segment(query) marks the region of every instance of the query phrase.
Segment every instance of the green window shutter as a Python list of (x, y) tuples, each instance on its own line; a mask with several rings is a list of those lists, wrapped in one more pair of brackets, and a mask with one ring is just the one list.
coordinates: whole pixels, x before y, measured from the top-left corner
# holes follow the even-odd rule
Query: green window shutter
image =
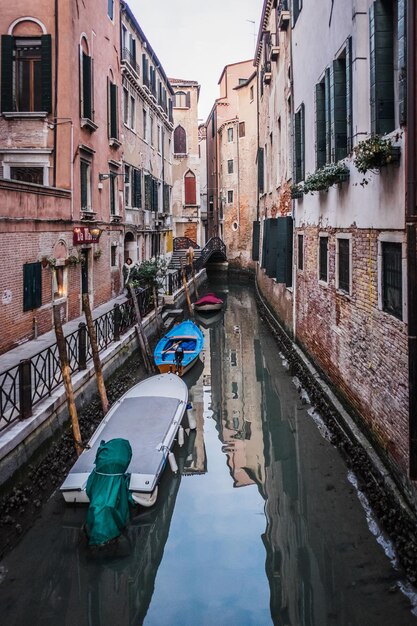
[(259, 255), (260, 233), (260, 223), (259, 221), (255, 221), (253, 222), (252, 245), (252, 260), (255, 261), (259, 261)]
[(42, 303), (42, 276), (41, 265), (41, 262), (23, 264), (23, 311), (28, 311), (40, 307)]
[(325, 89), (324, 80), (315, 85), (315, 91), (316, 125), (316, 161), (317, 169), (326, 164), (326, 129), (325, 106)]
[(268, 238), (266, 246), (266, 262), (265, 267), (267, 276), (275, 278), (276, 276), (276, 269), (277, 247), (277, 219), (269, 219), (269, 231)]
[(110, 98), (110, 137), (118, 139), (117, 111), (117, 87), (114, 83), (110, 82), (110, 88), (109, 92)]
[(82, 60), (83, 82), (83, 104), (82, 117), (90, 119), (92, 118), (92, 104), (91, 81), (91, 57), (82, 52)]
[(145, 177), (145, 209), (150, 210), (151, 210), (152, 206), (152, 182), (150, 174), (146, 174)]
[(156, 179), (152, 179), (152, 209), (156, 211), (158, 210), (158, 183)]
[(41, 54), (42, 76), (42, 110), (43, 110), (49, 113), (52, 111), (52, 62), (51, 39), (51, 35), (43, 35), (41, 38)]
[(13, 36), (7, 35), (2, 35), (1, 64), (1, 110), (4, 112), (14, 110), (13, 99), (13, 50), (14, 40)]
[(333, 61), (333, 87), (334, 95), (333, 99), (334, 109), (334, 121), (335, 161), (339, 161), (347, 156), (347, 129), (346, 90), (346, 61), (345, 57), (341, 57)]
[(134, 169), (133, 172), (133, 206), (137, 208), (141, 207), (141, 174), (140, 170)]
[(328, 69), (329, 83), (329, 137), (330, 143), (329, 147), (328, 162), (335, 162), (335, 102), (334, 95), (335, 97), (334, 82), (334, 68), (332, 63)]
[(404, 125), (406, 122), (406, 87), (407, 78), (406, 59), (407, 55), (406, 22), (406, 0), (398, 0), (398, 19), (397, 28), (398, 50), (399, 89), (399, 121), (400, 125)]
[(346, 94), (346, 143), (347, 153), (352, 152), (353, 142), (353, 133), (352, 102), (352, 85), (353, 87), (352, 78), (352, 37), (348, 37), (346, 45)]
[(329, 163), (331, 162), (331, 99), (331, 89), (330, 85), (331, 81), (331, 73), (330, 68), (326, 68), (325, 73), (324, 82), (325, 80), (325, 114), (326, 136), (326, 162)]
[(264, 191), (264, 158), (263, 148), (259, 148), (258, 151), (258, 193), (263, 195)]
[(371, 127), (372, 133), (383, 134), (391, 132), (395, 127), (394, 102), (394, 92), (393, 39), (393, 12), (392, 3), (385, 0), (376, 0), (369, 10), (370, 38), (370, 73)]
[(287, 287), (292, 286), (292, 274), (293, 252), (293, 220), (291, 216), (286, 216), (277, 218), (277, 241), (276, 264), (276, 274), (275, 276), (278, 283), (285, 283)]
[(299, 182), (304, 179), (305, 167), (305, 143), (304, 138), (305, 134), (304, 123), (304, 104), (301, 104), (299, 110), (295, 113), (294, 122), (295, 144), (294, 156), (295, 160), (295, 182)]
[(267, 247), (267, 243), (269, 236), (270, 220), (265, 218), (264, 222), (263, 229), (262, 254), (261, 267), (264, 268), (266, 267)]

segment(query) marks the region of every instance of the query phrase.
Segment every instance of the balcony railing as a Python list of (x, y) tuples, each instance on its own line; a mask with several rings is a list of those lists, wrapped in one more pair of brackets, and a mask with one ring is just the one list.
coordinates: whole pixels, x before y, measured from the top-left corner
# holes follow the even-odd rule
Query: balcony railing
[(135, 57), (131, 54), (130, 50), (126, 48), (123, 48), (122, 53), (122, 64), (124, 60), (125, 61), (129, 64), (132, 69), (133, 69), (137, 76), (139, 76), (139, 66), (137, 62)]

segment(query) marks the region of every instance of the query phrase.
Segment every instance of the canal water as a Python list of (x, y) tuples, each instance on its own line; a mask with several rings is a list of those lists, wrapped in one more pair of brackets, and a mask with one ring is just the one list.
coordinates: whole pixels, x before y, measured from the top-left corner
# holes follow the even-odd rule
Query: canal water
[(327, 441), (326, 430), (297, 381), (291, 377), (275, 341), (258, 316), (254, 296), (249, 286), (214, 284), (214, 288), (225, 299), (225, 311), (210, 318), (197, 318), (206, 338), (202, 360), (186, 376), (198, 428), (175, 450), (180, 472), (176, 475), (166, 468), (155, 508), (134, 512), (126, 533), (117, 544), (105, 550), (89, 550), (82, 530), (86, 509), (65, 505), (59, 493), (55, 493), (30, 531), (0, 564), (0, 594), (1, 622), (9, 626), (44, 625), (119, 626), (145, 624), (149, 626), (237, 626), (273, 624), (284, 626), (405, 626), (417, 623), (414, 592), (402, 580), (388, 542), (381, 536), (366, 500), (336, 449)]

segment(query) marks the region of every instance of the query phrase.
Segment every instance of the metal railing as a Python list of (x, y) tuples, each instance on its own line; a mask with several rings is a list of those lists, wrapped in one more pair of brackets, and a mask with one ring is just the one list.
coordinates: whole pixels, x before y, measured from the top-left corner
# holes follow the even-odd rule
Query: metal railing
[[(47, 397), (63, 382), (57, 345), (56, 343), (27, 359), (22, 360), (19, 364), (0, 373), (0, 432), (17, 420), (27, 418), (32, 415), (33, 406)], [(99, 351), (103, 351), (112, 343), (119, 340), (122, 335), (137, 322), (133, 299), (129, 297), (123, 304), (115, 304), (113, 309), (94, 320), (96, 336)], [(78, 329), (65, 337), (69, 364), (71, 373), (81, 371), (87, 368), (87, 364), (92, 358), (92, 351), (85, 322), (81, 322)], [(154, 307), (152, 288), (136, 289), (136, 296), (142, 317), (146, 316)]]
[(139, 75), (139, 66), (136, 60), (136, 57), (132, 55), (131, 51), (128, 49), (124, 47), (122, 50), (122, 61), (127, 61), (134, 71)]

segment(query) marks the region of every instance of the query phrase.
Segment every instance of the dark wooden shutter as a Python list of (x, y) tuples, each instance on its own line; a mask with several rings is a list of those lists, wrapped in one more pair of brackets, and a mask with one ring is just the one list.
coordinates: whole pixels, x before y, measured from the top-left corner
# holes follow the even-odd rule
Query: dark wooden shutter
[(259, 148), (258, 151), (258, 190), (259, 194), (263, 194), (264, 192), (264, 153), (263, 148)]
[(260, 233), (260, 223), (259, 221), (255, 221), (253, 222), (252, 245), (252, 260), (255, 261), (259, 261), (259, 255)]
[(41, 265), (40, 261), (35, 263), (30, 263), (23, 265), (23, 311), (28, 311), (40, 307), (42, 303), (42, 276)]
[(394, 109), (394, 83), (393, 78), (394, 74), (393, 59), (393, 16), (392, 3), (385, 0), (376, 0), (369, 10), (370, 38), (370, 93), (371, 115), (371, 129), (373, 133), (384, 134), (391, 132), (395, 128)]
[(406, 4), (405, 0), (398, 0), (398, 21), (397, 25), (398, 51), (399, 88), (398, 98), (399, 100), (399, 121), (400, 125), (404, 125), (406, 122), (406, 106), (407, 72), (406, 59), (407, 55), (406, 22)]
[(110, 137), (118, 139), (117, 111), (117, 85), (116, 85), (110, 81), (109, 89), (110, 105)]
[(326, 162), (329, 163), (331, 162), (331, 117), (330, 110), (331, 112), (330, 99), (330, 95), (331, 91), (330, 86), (330, 68), (326, 68), (325, 73), (324, 82), (325, 80), (325, 114), (326, 136)]
[(352, 37), (348, 37), (346, 45), (346, 116), (346, 144), (347, 152), (350, 153), (353, 147), (353, 119), (352, 115), (353, 111), (352, 100), (352, 85), (353, 87), (352, 78)]
[(92, 119), (92, 104), (91, 81), (91, 57), (87, 55), (83, 52), (82, 55), (83, 86), (83, 106), (82, 117)]
[(150, 210), (152, 209), (152, 180), (150, 175), (146, 173), (145, 178), (145, 209)]
[(266, 254), (265, 267), (267, 276), (274, 278), (276, 277), (276, 269), (277, 247), (277, 219), (269, 219), (269, 228), (268, 237), (266, 245)]
[(134, 168), (133, 173), (133, 187), (134, 193), (133, 202), (133, 206), (137, 208), (142, 206), (141, 205), (142, 201), (141, 196), (141, 171)]
[(1, 108), (2, 112), (12, 111), (14, 110), (13, 101), (13, 50), (14, 40), (13, 36), (7, 35), (2, 35), (1, 66)]
[(152, 181), (152, 209), (156, 211), (158, 210), (158, 184), (157, 180), (153, 178)]
[(342, 57), (333, 61), (333, 87), (334, 95), (333, 99), (334, 111), (334, 139), (335, 145), (334, 150), (336, 162), (346, 157), (347, 153), (347, 129), (346, 118), (347, 114), (346, 107), (346, 59)]
[(168, 184), (164, 183), (163, 190), (163, 208), (164, 212), (168, 213), (169, 211), (169, 205), (170, 191), (170, 187)]
[(41, 49), (42, 81), (42, 110), (50, 113), (52, 110), (52, 60), (51, 39), (51, 35), (41, 35)]
[(334, 67), (332, 63), (326, 72), (328, 72), (329, 88), (329, 139), (330, 143), (329, 147), (328, 162), (335, 162), (335, 104), (334, 77)]
[(131, 38), (130, 41), (130, 51), (132, 60), (134, 63), (134, 68), (136, 71), (136, 40), (133, 38)]
[(325, 93), (324, 80), (315, 85), (315, 91), (316, 123), (316, 163), (318, 169), (326, 163), (326, 128), (325, 105)]
[(276, 274), (276, 279), (278, 283), (285, 283), (287, 287), (292, 286), (293, 245), (293, 218), (290, 216), (286, 216), (277, 218), (277, 231)]
[(264, 219), (263, 230), (262, 252), (261, 266), (263, 268), (267, 267), (266, 266), (267, 248), (267, 243), (269, 235), (270, 220), (268, 219)]
[(294, 152), (295, 162), (295, 182), (301, 182), (304, 178), (304, 151), (305, 147), (304, 136), (304, 104), (301, 104), (300, 108), (295, 114), (294, 126), (295, 142), (295, 148)]
[(181, 126), (177, 126), (174, 131), (174, 154), (186, 154), (186, 133), (185, 129)]
[(190, 108), (191, 104), (191, 101), (190, 92), (186, 92), (186, 107), (189, 108)]

